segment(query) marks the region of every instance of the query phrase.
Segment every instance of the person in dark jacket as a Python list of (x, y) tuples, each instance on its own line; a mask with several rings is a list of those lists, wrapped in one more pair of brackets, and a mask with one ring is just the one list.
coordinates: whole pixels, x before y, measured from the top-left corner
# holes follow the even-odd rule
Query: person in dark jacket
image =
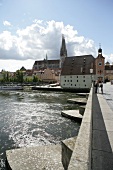
[(103, 93), (103, 83), (102, 81), (100, 85), (101, 91), (102, 95)]
[(95, 93), (97, 93), (99, 85), (98, 81), (96, 81), (95, 84)]

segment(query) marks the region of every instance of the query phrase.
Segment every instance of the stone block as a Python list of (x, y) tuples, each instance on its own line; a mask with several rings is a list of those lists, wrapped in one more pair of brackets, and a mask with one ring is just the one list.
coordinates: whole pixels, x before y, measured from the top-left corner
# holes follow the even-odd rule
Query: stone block
[(68, 168), (68, 164), (69, 166), (70, 159), (72, 155), (73, 150), (75, 146), (76, 141), (76, 137), (72, 137), (74, 138), (71, 138), (61, 141), (62, 149), (62, 163), (64, 167), (65, 170), (69, 169)]

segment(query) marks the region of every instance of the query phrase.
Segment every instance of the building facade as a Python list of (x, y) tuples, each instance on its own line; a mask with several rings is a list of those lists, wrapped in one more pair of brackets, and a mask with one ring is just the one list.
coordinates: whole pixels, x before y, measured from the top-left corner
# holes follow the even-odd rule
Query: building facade
[(113, 79), (113, 63), (111, 66), (109, 62), (106, 62), (105, 67), (104, 73), (105, 77), (105, 82), (110, 81), (112, 81)]
[(60, 79), (61, 87), (66, 89), (70, 88), (71, 89), (89, 89), (91, 86), (92, 81), (95, 79), (95, 75), (96, 71), (95, 66), (95, 58), (91, 55), (82, 55), (84, 56), (79, 56), (67, 57), (64, 62), (63, 69), (62, 67), (61, 75)]
[[(58, 83), (60, 79), (59, 79), (61, 72), (62, 67), (65, 59), (67, 56), (67, 52), (65, 40), (64, 36), (62, 34), (62, 40), (60, 52), (60, 59), (50, 60), (49, 61), (46, 53), (46, 58), (42, 60), (39, 60), (35, 61), (32, 69), (35, 74), (37, 71), (37, 74), (38, 72), (37, 77), (38, 75), (41, 80), (50, 82), (50, 80), (54, 82), (57, 81)], [(53, 73), (51, 77), (50, 75), (48, 72), (54, 72), (55, 75), (53, 77)], [(49, 74), (46, 74), (45, 72), (46, 72)], [(45, 78), (45, 73), (46, 75), (46, 76)], [(42, 74), (43, 72), (44, 74)]]
[(105, 58), (102, 55), (102, 50), (100, 47), (98, 50), (98, 54), (97, 58), (95, 58), (91, 55), (76, 56), (70, 57), (66, 57), (65, 59), (61, 73), (60, 81), (61, 83), (61, 87), (66, 89), (87, 89), (87, 90), (91, 88), (92, 82), (98, 80), (99, 82), (104, 81), (104, 66), (105, 66), (104, 62)]
[(64, 36), (62, 34), (62, 40), (60, 52), (60, 59), (50, 60), (49, 61), (46, 53), (46, 58), (42, 60), (39, 60), (35, 61), (32, 69), (35, 70), (41, 70), (49, 68), (49, 69), (60, 70), (61, 69), (65, 59), (67, 56), (67, 52), (65, 40)]

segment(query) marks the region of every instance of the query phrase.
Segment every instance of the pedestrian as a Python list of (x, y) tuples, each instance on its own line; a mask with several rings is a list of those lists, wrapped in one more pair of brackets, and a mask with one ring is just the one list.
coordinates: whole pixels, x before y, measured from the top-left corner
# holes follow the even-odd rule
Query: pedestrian
[(101, 91), (102, 95), (103, 93), (103, 83), (102, 81), (100, 85)]
[(95, 84), (95, 93), (97, 93), (99, 85), (98, 81), (96, 81)]

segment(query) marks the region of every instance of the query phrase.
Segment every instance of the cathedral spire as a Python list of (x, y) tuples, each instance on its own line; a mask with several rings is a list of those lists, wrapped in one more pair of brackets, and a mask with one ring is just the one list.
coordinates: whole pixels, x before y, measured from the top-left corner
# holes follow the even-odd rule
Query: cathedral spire
[(66, 57), (67, 57), (67, 52), (65, 40), (63, 33), (62, 36), (62, 42), (60, 52), (60, 68), (62, 68), (62, 66)]
[(62, 42), (60, 52), (60, 56), (66, 56), (67, 58), (67, 51), (66, 47), (65, 38), (63, 34), (62, 35)]
[(46, 62), (48, 59), (47, 53), (46, 52)]

